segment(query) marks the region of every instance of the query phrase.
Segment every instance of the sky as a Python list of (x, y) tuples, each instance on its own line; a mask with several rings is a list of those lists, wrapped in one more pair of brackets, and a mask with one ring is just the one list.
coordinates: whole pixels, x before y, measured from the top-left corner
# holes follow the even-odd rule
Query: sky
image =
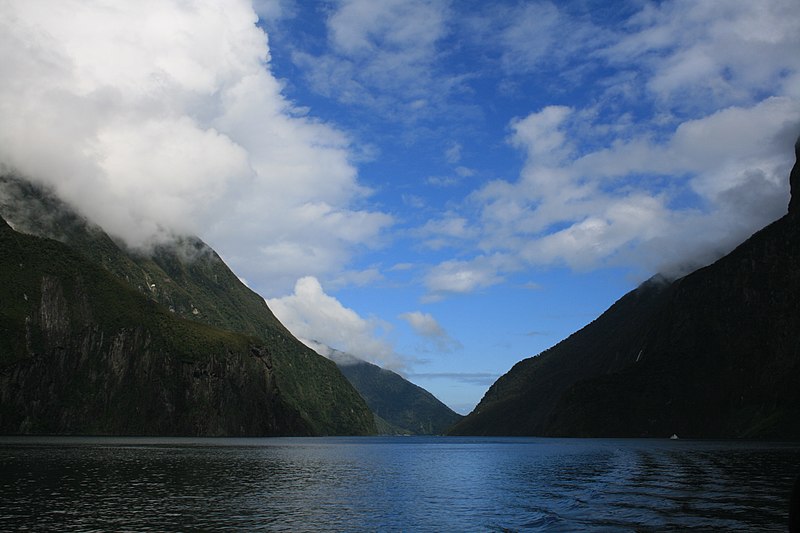
[(794, 0), (621, 1), (271, 0), (0, 0), (0, 168), (52, 188), (60, 197), (129, 246), (144, 250), (187, 233), (202, 237), (300, 339), (324, 353), (330, 347), (395, 370), (463, 414), (472, 409), (492, 382), (523, 358), (536, 355), (590, 322), (621, 296), (657, 272), (676, 277), (712, 261), (786, 211), (794, 142), (800, 133), (800, 4)]

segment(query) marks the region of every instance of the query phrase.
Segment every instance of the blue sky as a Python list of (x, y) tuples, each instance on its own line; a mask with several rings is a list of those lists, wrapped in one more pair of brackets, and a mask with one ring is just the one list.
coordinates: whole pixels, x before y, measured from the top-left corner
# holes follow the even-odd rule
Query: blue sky
[(123, 2), (14, 0), (0, 4), (0, 65), (7, 74), (0, 82), (0, 164), (49, 187), (129, 246), (144, 248), (190, 232), (207, 240), (295, 334), (324, 353), (326, 345), (397, 370), (461, 412), (468, 412), (498, 376), (582, 327), (629, 290), (658, 271), (674, 277), (709, 262), (785, 211), (794, 142), (800, 132), (800, 8), (796, 1), (683, 1), (459, 2), (406, 0), (311, 2), (264, 0)]

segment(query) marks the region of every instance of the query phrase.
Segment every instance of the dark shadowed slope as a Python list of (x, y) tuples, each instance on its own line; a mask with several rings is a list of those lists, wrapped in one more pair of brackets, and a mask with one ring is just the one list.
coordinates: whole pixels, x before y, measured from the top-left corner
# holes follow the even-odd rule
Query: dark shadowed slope
[(272, 357), (261, 340), (178, 318), (57, 241), (16, 233), (0, 218), (0, 433), (199, 435), (259, 435), (310, 434), (314, 432), (295, 409), (284, 401), (275, 385)]
[(523, 360), (493, 384), (475, 410), (452, 430), (454, 434), (500, 435), (643, 436), (742, 437), (800, 439), (800, 206), (797, 199), (800, 168), (796, 163), (791, 176), (793, 194), (789, 214), (760, 231), (719, 261), (671, 283), (656, 277), (623, 297), (595, 321), (539, 356)]
[(320, 356), (295, 339), (273, 315), (262, 298), (245, 286), (228, 268), (216, 253), (198, 239), (187, 238), (172, 246), (162, 246), (147, 254), (130, 251), (119, 245), (99, 228), (92, 226), (57, 199), (19, 179), (4, 176), (0, 181), (0, 212), (20, 231), (56, 238), (92, 265), (98, 265), (148, 300), (159, 303), (173, 316), (254, 337), (270, 354), (274, 382), (283, 402), (297, 413), (310, 434), (369, 434), (375, 431), (372, 414), (362, 399), (332, 362)]
[(374, 413), (379, 417), (378, 428), (380, 433), (397, 434), (437, 435), (443, 433), (460, 419), (461, 415), (457, 414), (426, 390), (408, 381), (396, 373), (367, 362), (345, 353), (334, 350), (329, 356), (339, 367), (343, 373), (365, 400)]

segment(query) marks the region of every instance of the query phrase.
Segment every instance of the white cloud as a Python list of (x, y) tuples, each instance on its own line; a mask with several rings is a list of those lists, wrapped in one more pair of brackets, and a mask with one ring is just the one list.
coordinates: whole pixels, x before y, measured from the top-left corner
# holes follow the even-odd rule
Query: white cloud
[(431, 185), (437, 187), (450, 187), (454, 186), (458, 184), (460, 180), (454, 176), (429, 176), (425, 181), (426, 184)]
[[(432, 300), (449, 293), (470, 292), (502, 281), (508, 274), (533, 265), (564, 264), (578, 270), (610, 265), (638, 266), (646, 273), (678, 273), (711, 261), (766, 224), (785, 213), (788, 200), (788, 173), (793, 161), (792, 147), (800, 128), (800, 56), (792, 50), (800, 49), (800, 7), (792, 1), (703, 3), (679, 1), (646, 4), (624, 24), (601, 30), (589, 46), (565, 44), (550, 58), (546, 51), (555, 51), (552, 36), (586, 31), (589, 26), (546, 3), (531, 4), (523, 9), (534, 16), (529, 22), (519, 7), (514, 22), (502, 14), (482, 18), (483, 34), (494, 28), (502, 36), (494, 45), (504, 54), (512, 54), (524, 40), (524, 27), (532, 32), (529, 54), (505, 60), (510, 76), (567, 62), (571, 72), (591, 73), (593, 86), (600, 91), (589, 107), (550, 105), (511, 121), (509, 142), (527, 156), (517, 179), (500, 179), (481, 185), (460, 209), (452, 208), (447, 220), (465, 219), (473, 234), (459, 240), (452, 239), (452, 226), (436, 221), (423, 226), (428, 243), (461, 247), (459, 260), (447, 260), (431, 268), (425, 280)], [(613, 68), (610, 78), (597, 69), (598, 65)]]
[(380, 336), (380, 332), (386, 330), (388, 326), (377, 319), (365, 319), (353, 310), (344, 306), (335, 298), (325, 293), (318, 280), (309, 276), (297, 280), (293, 294), (279, 298), (268, 299), (267, 304), (279, 320), (297, 337), (312, 348), (319, 349), (321, 344), (350, 354), (362, 359), (393, 370), (401, 370), (407, 365), (402, 357), (395, 353), (391, 345)]
[(298, 51), (293, 56), (295, 63), (304, 69), (313, 87), (322, 94), (346, 103), (370, 108), (403, 120), (409, 120), (439, 105), (450, 86), (459, 81), (436, 77), (434, 66), (438, 57), (437, 42), (447, 34), (448, 2), (441, 0), (388, 0), (377, 2), (370, 0), (339, 0), (327, 21), (330, 50), (320, 56)]
[[(200, 233), (260, 292), (283, 293), (300, 274), (324, 275), (346, 266), (356, 248), (376, 244), (379, 233), (393, 222), (389, 215), (352, 208), (371, 192), (358, 184), (348, 137), (335, 128), (305, 115), (282, 96), (282, 86), (269, 71), (267, 37), (255, 24), (257, 16), (249, 2), (242, 0), (225, 2), (148, 0), (112, 4), (92, 0), (34, 1), (0, 3), (0, 69), (7, 74), (0, 78), (0, 161), (33, 180), (52, 186), (58, 194), (108, 231), (137, 247), (168, 239), (175, 233)], [(260, 15), (282, 16), (285, 2), (259, 2)]]
[(369, 0), (343, 0), (328, 21), (330, 39), (334, 47), (341, 53), (350, 57), (364, 57), (373, 56), (377, 53), (384, 54), (380, 63), (369, 62), (368, 66), (378, 72), (385, 72), (387, 67), (414, 68), (411, 64), (414, 60), (427, 61), (432, 54), (436, 42), (443, 34), (443, 21), (445, 6), (444, 2), (421, 0), (389, 0), (381, 2), (373, 2)]
[(740, 0), (721, 2), (694, 2), (690, 0), (678, 0), (659, 4), (645, 4), (644, 9), (630, 20), (627, 33), (603, 53), (616, 64), (648, 69), (647, 88), (667, 105), (687, 109), (707, 102), (713, 106), (726, 106), (751, 102), (765, 92), (787, 95), (788, 84), (800, 66), (800, 58), (796, 52), (800, 44), (800, 10), (794, 0), (776, 0), (768, 2), (751, 2)]
[(534, 68), (539, 62), (548, 57), (556, 43), (565, 41), (558, 33), (558, 29), (563, 21), (557, 8), (551, 2), (533, 2), (514, 8), (513, 13), (506, 13), (502, 20), (509, 22), (499, 33), (499, 39), (504, 49), (503, 62), (508, 69), (513, 70)]
[(253, 7), (254, 11), (258, 14), (259, 18), (268, 21), (274, 21), (294, 15), (294, 0), (252, 0)]
[(547, 163), (557, 163), (567, 156), (570, 152), (566, 134), (562, 125), (572, 112), (571, 108), (564, 106), (547, 106), (540, 111), (533, 113), (521, 119), (512, 119), (511, 126), (513, 133), (511, 140), (512, 144), (526, 151), (530, 162), (540, 166)]
[(461, 166), (459, 166), (455, 168), (456, 173), (462, 178), (474, 176), (475, 175), (475, 171), (474, 170), (467, 167)]
[(452, 338), (448, 334), (431, 314), (418, 311), (402, 313), (399, 317), (407, 322), (417, 334), (430, 341), (434, 344), (435, 349), (439, 352), (450, 352), (462, 347), (460, 343)]
[[(566, 11), (567, 4), (563, 2), (535, 1), (535, 2), (487, 4), (483, 12), (469, 18), (466, 25), (470, 38), (487, 50), (499, 53), (499, 64), (507, 74), (511, 76), (539, 71), (546, 66), (561, 66), (578, 54), (588, 55), (591, 50), (606, 42), (609, 37), (608, 32), (590, 23), (588, 17), (572, 17)], [(564, 68), (558, 82), (571, 74)], [(495, 69), (498, 65), (494, 61), (489, 68)]]
[[(674, 271), (676, 267), (696, 267), (727, 251), (757, 229), (785, 213), (788, 195), (788, 173), (792, 163), (792, 144), (800, 125), (800, 102), (786, 98), (770, 98), (750, 108), (731, 107), (698, 119), (686, 121), (661, 143), (642, 136), (578, 156), (566, 139), (575, 139), (580, 126), (571, 124), (563, 112), (561, 122), (545, 120), (546, 128), (539, 126), (548, 109), (517, 122), (513, 142), (529, 155), (518, 182), (491, 182), (471, 198), (481, 206), (480, 244), (484, 249), (516, 256), (528, 264), (566, 264), (578, 270), (611, 264), (637, 265), (644, 268)], [(685, 206), (678, 200), (682, 194), (697, 199)], [(520, 135), (520, 124), (527, 125), (526, 135)], [(547, 147), (548, 155), (540, 156), (541, 146)]]
[(453, 246), (466, 240), (476, 236), (476, 232), (474, 228), (470, 227), (470, 220), (455, 213), (445, 213), (441, 218), (429, 220), (421, 227), (411, 233), (420, 240), (424, 246), (436, 250), (449, 246)]
[(424, 283), (429, 292), (424, 300), (429, 302), (437, 300), (448, 294), (459, 294), (468, 293), (500, 283), (503, 279), (502, 273), (513, 271), (513, 260), (507, 256), (498, 254), (491, 256), (479, 256), (469, 261), (455, 260), (445, 261), (430, 269), (425, 276)]
[(462, 146), (459, 142), (453, 142), (445, 151), (445, 158), (448, 163), (454, 164), (459, 162), (461, 158)]
[(399, 317), (409, 323), (415, 332), (419, 335), (426, 337), (440, 337), (446, 335), (444, 330), (432, 315), (418, 311), (402, 313)]

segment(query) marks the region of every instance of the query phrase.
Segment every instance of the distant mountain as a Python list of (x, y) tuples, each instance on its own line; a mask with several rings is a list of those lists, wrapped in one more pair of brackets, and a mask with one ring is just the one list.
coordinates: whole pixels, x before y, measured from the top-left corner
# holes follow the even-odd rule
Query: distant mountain
[[(159, 246), (150, 255), (129, 251), (49, 194), (21, 180), (8, 176), (0, 177), (0, 212), (20, 233), (3, 223), (1, 284), (3, 288), (0, 313), (0, 432), (196, 434), (374, 434), (374, 421), (367, 405), (332, 362), (322, 357), (295, 339), (273, 315), (262, 298), (246, 287), (207, 245), (192, 237), (171, 246)], [(61, 332), (55, 337), (47, 335), (53, 311)], [(135, 403), (137, 398), (151, 402), (147, 415)], [(192, 387), (202, 388), (203, 402), (193, 396)], [(147, 366), (152, 359), (164, 362), (157, 370)], [(51, 296), (61, 303), (52, 310), (48, 306)], [(245, 383), (260, 387), (255, 394)], [(114, 356), (122, 360), (109, 367)], [(20, 419), (15, 412), (29, 413)], [(126, 369), (117, 376), (120, 364)]]
[(375, 414), (379, 433), (386, 434), (401, 434), (434, 435), (441, 434), (463, 417), (453, 411), (429, 392), (405, 379), (396, 373), (337, 350), (332, 350), (328, 356), (336, 363), (342, 372), (361, 395)]
[[(718, 262), (671, 282), (657, 276), (623, 297), (595, 321), (540, 355), (521, 361), (493, 384), (475, 410), (452, 429), (452, 434), (469, 435), (614, 436), (748, 437), (754, 438), (800, 439), (800, 199), (800, 162), (791, 170), (792, 197), (789, 214), (760, 231)], [(800, 144), (795, 149), (800, 159)]]

